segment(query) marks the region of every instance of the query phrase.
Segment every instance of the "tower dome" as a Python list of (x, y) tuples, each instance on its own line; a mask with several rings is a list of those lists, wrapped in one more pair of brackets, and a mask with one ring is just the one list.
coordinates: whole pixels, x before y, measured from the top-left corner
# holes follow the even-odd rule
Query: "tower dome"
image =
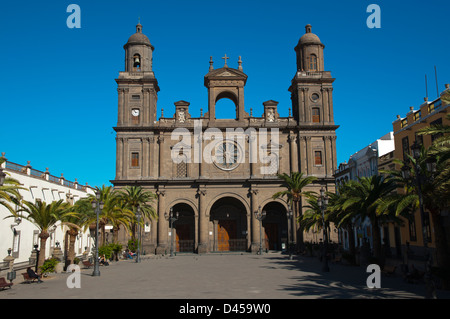
[(130, 36), (127, 42), (124, 46), (126, 53), (125, 60), (126, 58), (126, 65), (125, 70), (129, 72), (144, 71), (152, 71), (152, 56), (154, 48), (151, 44), (147, 36), (142, 33), (142, 26), (139, 22), (136, 26), (136, 33)]
[(142, 26), (139, 22), (136, 26), (136, 33), (130, 36), (125, 46), (137, 44), (142, 44), (151, 46), (151, 45), (150, 41), (147, 36), (142, 33)]
[(324, 71), (323, 56), (323, 50), (325, 46), (321, 41), (317, 35), (311, 32), (311, 25), (309, 24), (305, 26), (306, 32), (300, 39), (295, 49), (297, 56), (297, 69), (303, 71)]
[(304, 45), (320, 45), (324, 46), (317, 35), (311, 32), (311, 28), (312, 28), (310, 24), (309, 24), (305, 26), (306, 32), (300, 39), (298, 44), (299, 46)]

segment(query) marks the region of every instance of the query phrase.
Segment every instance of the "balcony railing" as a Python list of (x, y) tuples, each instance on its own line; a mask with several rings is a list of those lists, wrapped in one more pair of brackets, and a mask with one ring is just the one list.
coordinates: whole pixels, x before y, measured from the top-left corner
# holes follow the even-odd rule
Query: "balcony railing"
[(66, 180), (64, 178), (51, 175), (48, 171), (46, 172), (40, 171), (32, 168), (29, 164), (25, 166), (15, 163), (6, 160), (3, 167), (7, 170), (13, 171), (22, 174), (30, 176), (34, 178), (43, 179), (53, 183), (65, 186), (74, 189), (80, 190), (86, 192), (87, 190), (87, 186), (80, 185), (78, 182), (74, 182)]

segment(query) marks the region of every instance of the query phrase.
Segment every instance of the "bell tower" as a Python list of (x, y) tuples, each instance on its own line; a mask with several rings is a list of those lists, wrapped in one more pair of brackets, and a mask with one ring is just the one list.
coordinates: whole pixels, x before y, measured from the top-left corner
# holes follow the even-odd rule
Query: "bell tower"
[(239, 57), (238, 64), (238, 69), (230, 68), (227, 64), (227, 59), (230, 59), (226, 55), (221, 59), (225, 59), (224, 67), (214, 70), (212, 58), (211, 56), (209, 72), (204, 76), (204, 84), (208, 91), (208, 111), (205, 115), (205, 118), (209, 119), (210, 124), (216, 120), (216, 104), (219, 100), (224, 98), (229, 99), (235, 104), (236, 115), (235, 120), (238, 121), (243, 121), (250, 116), (245, 112), (244, 97), (244, 89), (248, 76), (243, 72), (241, 56)]
[(334, 79), (329, 71), (325, 71), (324, 64), (324, 45), (316, 34), (312, 33), (312, 28), (309, 23), (305, 28), (305, 33), (300, 39), (295, 49), (297, 70), (290, 87), (293, 115), (298, 124), (299, 130), (299, 137), (300, 171), (308, 175), (314, 175), (318, 177), (332, 178), (336, 165), (336, 137), (335, 130), (339, 127), (334, 124), (332, 86)]
[(118, 93), (119, 97), (118, 104), (118, 118), (117, 127), (153, 126), (156, 122), (156, 112), (157, 94), (159, 90), (158, 83), (152, 69), (154, 47), (151, 44), (147, 36), (142, 33), (142, 26), (139, 22), (136, 26), (136, 33), (132, 35), (124, 46), (125, 54), (125, 71), (119, 73), (119, 77), (116, 81), (118, 85)]
[(116, 82), (118, 86), (118, 111), (117, 126), (113, 128), (117, 132), (116, 143), (116, 180), (127, 180), (139, 178), (149, 178), (152, 173), (149, 168), (151, 158), (150, 143), (154, 138), (151, 128), (157, 125), (157, 96), (159, 89), (157, 80), (152, 69), (153, 55), (154, 48), (151, 44), (147, 36), (142, 33), (142, 26), (139, 22), (136, 26), (136, 33), (130, 36), (127, 42), (123, 47), (125, 51), (125, 70), (120, 72)]

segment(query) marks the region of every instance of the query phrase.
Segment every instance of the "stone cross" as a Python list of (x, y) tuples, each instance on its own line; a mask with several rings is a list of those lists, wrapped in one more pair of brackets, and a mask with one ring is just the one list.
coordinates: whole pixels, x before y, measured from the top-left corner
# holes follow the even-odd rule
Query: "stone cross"
[(224, 67), (227, 67), (227, 59), (229, 59), (229, 57), (227, 57), (226, 53), (224, 57), (221, 58), (225, 60), (225, 62)]

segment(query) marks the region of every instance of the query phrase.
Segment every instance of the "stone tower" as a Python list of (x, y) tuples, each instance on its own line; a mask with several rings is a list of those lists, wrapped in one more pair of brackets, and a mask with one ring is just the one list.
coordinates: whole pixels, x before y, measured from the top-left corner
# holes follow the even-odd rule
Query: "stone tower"
[(116, 146), (116, 179), (124, 179), (148, 177), (150, 173), (148, 166), (144, 164), (149, 162), (150, 153), (149, 150), (149, 141), (154, 138), (152, 133), (139, 132), (145, 127), (153, 127), (157, 122), (156, 114), (157, 108), (157, 94), (159, 89), (157, 80), (152, 69), (152, 59), (154, 47), (151, 44), (147, 36), (142, 33), (142, 25), (139, 23), (136, 27), (136, 33), (130, 36), (127, 42), (124, 46), (125, 52), (125, 71), (119, 72), (119, 76), (116, 80), (118, 87), (118, 114), (117, 127), (113, 128), (117, 131)]
[(324, 70), (324, 56), (323, 51), (325, 47), (320, 40), (318, 36), (311, 32), (311, 25), (307, 24), (306, 32), (300, 39), (295, 49), (296, 54), (297, 70), (290, 87), (293, 115), (298, 124), (299, 152), (300, 156), (299, 169), (303, 173), (331, 180), (336, 167), (336, 137), (335, 130), (339, 127), (334, 124), (333, 110), (332, 85), (335, 79), (331, 77), (331, 73)]

